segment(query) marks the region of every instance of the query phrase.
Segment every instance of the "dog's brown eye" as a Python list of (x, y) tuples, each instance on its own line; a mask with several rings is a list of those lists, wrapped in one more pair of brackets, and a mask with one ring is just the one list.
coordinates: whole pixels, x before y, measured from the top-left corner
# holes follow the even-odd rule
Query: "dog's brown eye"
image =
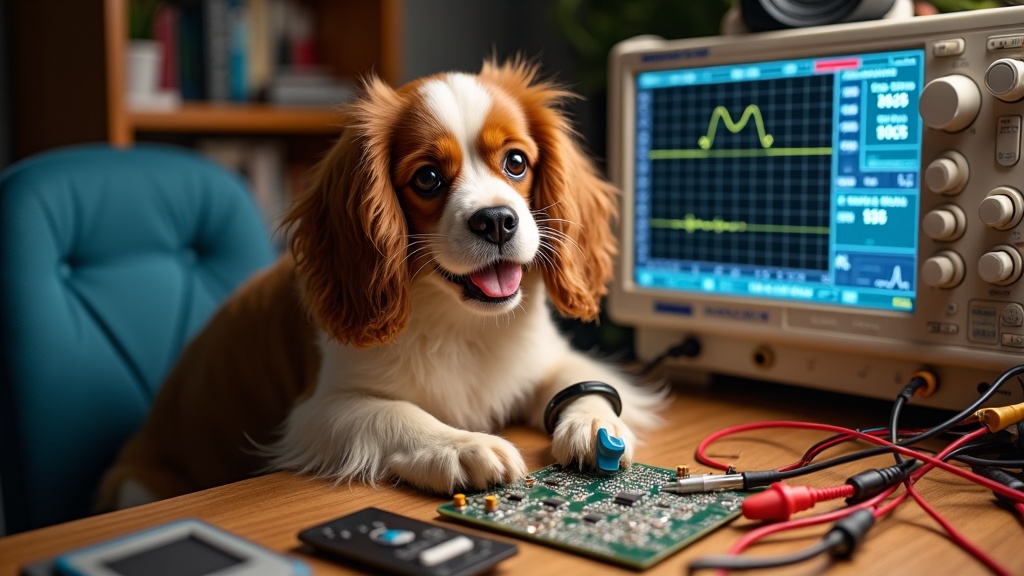
[(432, 196), (438, 193), (443, 185), (443, 181), (438, 170), (431, 166), (425, 166), (416, 171), (413, 177), (411, 184), (420, 195), (427, 196)]
[(506, 156), (504, 161), (503, 170), (507, 176), (514, 180), (521, 180), (525, 177), (528, 167), (528, 163), (524, 153), (518, 150), (511, 150)]

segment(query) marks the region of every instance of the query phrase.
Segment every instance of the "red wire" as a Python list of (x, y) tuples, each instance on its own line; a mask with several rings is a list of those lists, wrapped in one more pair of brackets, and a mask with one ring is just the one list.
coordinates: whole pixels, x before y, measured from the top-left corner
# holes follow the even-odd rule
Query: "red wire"
[[(981, 549), (971, 542), (950, 524), (936, 509), (926, 502), (913, 485), (933, 467), (926, 465), (915, 471), (909, 481), (904, 483), (909, 494), (922, 509), (927, 513), (944, 529), (951, 540), (982, 563), (993, 572), (1002, 576), (1011, 576), (1010, 572), (1001, 566), (997, 562)], [(982, 428), (963, 436), (948, 446), (935, 457), (943, 458), (963, 445), (988, 433), (987, 429)]]
[(729, 465), (717, 461), (702, 454), (710, 443), (725, 436), (745, 431), (772, 428), (790, 428), (814, 430), (851, 435), (874, 444), (887, 447), (902, 455), (914, 458), (981, 485), (986, 488), (1003, 495), (1017, 502), (1024, 502), (1024, 492), (1020, 492), (998, 483), (928, 455), (855, 430), (833, 425), (795, 421), (765, 421), (767, 422), (739, 425), (721, 430), (709, 436), (698, 445), (696, 458), (706, 465), (721, 469), (728, 469)]
[[(762, 538), (776, 533), (834, 521), (844, 518), (858, 508), (877, 507), (873, 511), (875, 518), (882, 518), (910, 496), (945, 530), (950, 539), (993, 572), (1000, 575), (1010, 575), (1008, 571), (1000, 566), (986, 553), (968, 540), (943, 518), (938, 511), (924, 500), (920, 493), (913, 488), (913, 483), (919, 480), (931, 469), (939, 467), (960, 472), (964, 471), (941, 460), (952, 451), (986, 434), (988, 430), (980, 427), (972, 433), (959, 438), (934, 457), (929, 456), (893, 445), (894, 449), (911, 457), (922, 459), (929, 462), (914, 472), (910, 480), (904, 483), (907, 491), (883, 505), (879, 505), (895, 491), (896, 487), (891, 488), (881, 494), (852, 506), (814, 516), (791, 521), (765, 525), (746, 534), (729, 549), (729, 553), (738, 554)], [(839, 426), (806, 422), (793, 422), (780, 421), (755, 424), (744, 424), (721, 430), (713, 436), (717, 439), (746, 430), (762, 427), (789, 427), (836, 430)], [(843, 435), (852, 438), (870, 438), (869, 442), (886, 445), (891, 444), (855, 430), (847, 430)], [(698, 460), (701, 452), (712, 443), (707, 439), (698, 446)], [(965, 471), (963, 475), (970, 480), (987, 480)], [(1018, 503), (1017, 507), (1024, 508), (1024, 503)], [(718, 573), (725, 574), (725, 570)]]
[[(814, 449), (807, 451), (800, 460), (785, 466), (778, 468), (779, 471), (786, 471), (804, 466), (810, 463), (819, 455), (828, 449), (843, 443), (856, 439), (857, 437), (847, 434), (838, 435), (830, 441), (822, 443)], [(866, 432), (865, 433), (878, 437), (884, 437), (889, 435), (889, 431), (882, 429)], [(900, 437), (918, 434), (924, 430), (900, 430), (899, 433)]]
[[(738, 554), (758, 540), (766, 536), (782, 531), (796, 529), (837, 520), (842, 518), (859, 509), (876, 507), (893, 493), (898, 488), (894, 486), (863, 502), (827, 513), (805, 517), (793, 520), (764, 525), (748, 533), (735, 543), (729, 551), (730, 554)], [(907, 498), (907, 494), (902, 494), (882, 507), (876, 508), (874, 515), (878, 518), (888, 513)]]
[[(898, 488), (894, 486), (887, 489), (881, 493), (865, 501), (849, 507), (818, 515), (808, 516), (793, 520), (763, 525), (749, 532), (742, 537), (729, 549), (728, 554), (737, 555), (760, 539), (782, 531), (791, 530), (839, 520), (857, 510), (875, 506), (893, 493)], [(721, 576), (726, 574), (726, 570), (720, 570), (716, 573)]]
[(932, 517), (946, 532), (949, 538), (993, 572), (1001, 576), (1012, 576), (1011, 572), (1001, 566), (990, 556), (967, 539), (948, 522), (939, 512), (926, 502), (910, 481), (905, 483), (908, 492), (920, 507)]

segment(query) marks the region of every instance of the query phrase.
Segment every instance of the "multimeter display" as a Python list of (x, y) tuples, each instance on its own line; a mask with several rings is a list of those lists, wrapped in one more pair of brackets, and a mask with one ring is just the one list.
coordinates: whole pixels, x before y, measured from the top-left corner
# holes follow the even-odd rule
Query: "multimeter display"
[(308, 576), (310, 570), (304, 563), (273, 551), (196, 519), (185, 519), (127, 535), (58, 556), (54, 562), (59, 573), (71, 576), (228, 576)]
[(198, 537), (191, 535), (133, 555), (104, 563), (106, 567), (121, 576), (203, 576), (215, 573), (226, 568), (240, 564), (244, 560), (210, 544)]

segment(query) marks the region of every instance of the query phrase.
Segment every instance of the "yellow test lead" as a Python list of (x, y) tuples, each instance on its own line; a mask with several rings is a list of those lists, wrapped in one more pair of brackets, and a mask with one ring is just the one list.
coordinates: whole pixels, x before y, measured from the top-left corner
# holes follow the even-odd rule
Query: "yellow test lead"
[(1024, 420), (1024, 403), (1020, 403), (1012, 405), (999, 407), (985, 408), (979, 410), (974, 413), (975, 417), (988, 428), (990, 432), (997, 432)]

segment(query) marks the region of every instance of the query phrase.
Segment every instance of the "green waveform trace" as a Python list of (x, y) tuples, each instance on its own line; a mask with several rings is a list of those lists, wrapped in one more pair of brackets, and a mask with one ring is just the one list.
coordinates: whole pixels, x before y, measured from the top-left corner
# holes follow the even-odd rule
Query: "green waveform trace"
[(830, 229), (826, 226), (776, 225), (770, 224), (755, 224), (742, 221), (729, 221), (716, 217), (710, 220), (699, 219), (693, 214), (687, 214), (681, 219), (656, 218), (650, 220), (650, 227), (655, 228), (664, 228), (682, 230), (689, 234), (697, 232), (710, 232), (718, 234), (729, 233), (753, 233), (753, 232), (827, 235)]
[(796, 147), (798, 148), (742, 149), (721, 149), (715, 150), (693, 149), (666, 149), (652, 150), (647, 154), (650, 160), (694, 159), (717, 158), (742, 158), (767, 156), (771, 157), (794, 156), (826, 156), (832, 154), (832, 147)]
[(712, 147), (719, 123), (723, 123), (726, 129), (735, 134), (744, 129), (752, 117), (754, 120), (761, 146), (765, 149), (771, 148), (774, 141), (774, 137), (766, 132), (762, 115), (758, 105), (750, 104), (743, 111), (738, 121), (734, 122), (726, 106), (716, 106), (712, 112), (705, 136), (699, 137), (698, 144), (702, 150), (708, 150)]

